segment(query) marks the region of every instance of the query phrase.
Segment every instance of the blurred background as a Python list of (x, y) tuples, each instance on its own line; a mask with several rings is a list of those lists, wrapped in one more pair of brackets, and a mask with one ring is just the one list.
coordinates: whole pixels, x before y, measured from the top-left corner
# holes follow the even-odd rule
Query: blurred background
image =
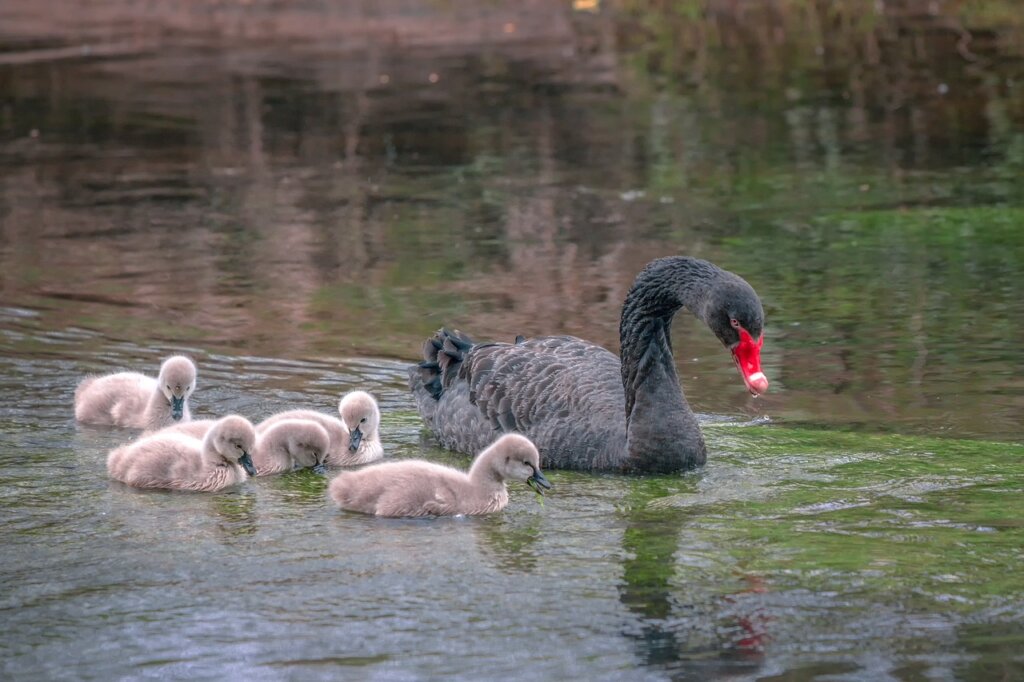
[(651, 258), (678, 253), (707, 258), (744, 276), (763, 297), (768, 317), (763, 361), (774, 388), (760, 403), (747, 398), (726, 353), (705, 330), (681, 321), (674, 331), (681, 376), (697, 409), (873, 429), (1017, 439), (1024, 403), (1020, 337), (1024, 319), (1024, 14), (1013, 0), (780, 0), (368, 1), (192, 0), (6, 0), (0, 7), (0, 297), (5, 305), (36, 311), (4, 324), (96, 331), (95, 344), (121, 339), (290, 358), (417, 357), (423, 338), (442, 325), (458, 327), (481, 340), (570, 332), (616, 349), (619, 306), (636, 272)]

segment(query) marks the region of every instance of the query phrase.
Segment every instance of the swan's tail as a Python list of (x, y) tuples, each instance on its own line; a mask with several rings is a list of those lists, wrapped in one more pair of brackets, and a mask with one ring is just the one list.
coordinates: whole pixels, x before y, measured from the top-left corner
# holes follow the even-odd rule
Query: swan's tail
[(409, 368), (409, 385), (422, 407), (422, 399), (428, 396), (435, 401), (439, 400), (446, 389), (456, 377), (467, 352), (474, 344), (470, 338), (460, 332), (442, 328), (425, 342), (423, 348), (423, 361)]

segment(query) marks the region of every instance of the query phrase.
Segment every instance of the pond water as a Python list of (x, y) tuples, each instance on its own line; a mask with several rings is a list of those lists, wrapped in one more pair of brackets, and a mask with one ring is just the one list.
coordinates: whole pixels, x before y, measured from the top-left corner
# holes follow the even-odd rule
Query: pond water
[[(0, 240), (0, 577), (0, 671), (9, 679), (764, 679), (1008, 679), (1024, 676), (1024, 361), (1024, 82), (1018, 29), (970, 25), (974, 41), (949, 40), (950, 14), (891, 13), (820, 36), (804, 31), (807, 15), (652, 17), (626, 1), (621, 11), (575, 12), (549, 2), (499, 5), (382, 3), (377, 13), (254, 4), (185, 13), (113, 3), (86, 22), (70, 2), (59, 19), (37, 17), (31, 3), (13, 0), (0, 12)], [(683, 476), (639, 477), (549, 472), (554, 489), (542, 506), (525, 486), (513, 486), (507, 510), (482, 519), (381, 520), (339, 512), (326, 499), (327, 478), (302, 471), (210, 495), (139, 492), (106, 479), (105, 454), (136, 433), (74, 424), (73, 387), (87, 373), (129, 369), (152, 373), (170, 352), (189, 353), (200, 368), (195, 417), (238, 412), (255, 419), (300, 404), (331, 411), (344, 391), (362, 387), (379, 397), (387, 457), (421, 457), (465, 467), (469, 458), (440, 450), (420, 423), (403, 377), (427, 335), (444, 324), (484, 339), (569, 332), (617, 349), (618, 312), (633, 275), (650, 259), (677, 252), (707, 258), (744, 276), (764, 298), (767, 322), (762, 362), (773, 386), (762, 399), (747, 396), (726, 351), (686, 314), (673, 327), (679, 375), (706, 431), (709, 464)], [(352, 37), (369, 27), (391, 38), (365, 45)], [(758, 47), (737, 53), (735, 35)]]

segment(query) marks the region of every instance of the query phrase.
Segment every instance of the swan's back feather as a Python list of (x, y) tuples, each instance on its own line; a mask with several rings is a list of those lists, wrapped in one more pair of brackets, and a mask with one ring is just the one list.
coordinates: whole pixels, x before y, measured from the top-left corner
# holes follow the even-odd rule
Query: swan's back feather
[[(544, 468), (617, 468), (625, 459), (624, 397), (621, 389), (619, 361), (614, 354), (596, 345), (571, 336), (541, 337), (509, 343), (478, 344), (462, 350), (469, 338), (460, 334), (458, 341), (449, 343), (448, 330), (441, 330), (425, 346), (425, 361), (410, 369), (410, 384), (424, 419), (445, 447), (466, 453), (481, 450), (502, 433), (520, 432), (537, 444)], [(435, 399), (431, 384), (439, 381), (442, 387)], [(424, 366), (436, 363), (438, 367), (434, 374)], [(601, 417), (610, 414), (620, 416), (619, 420)]]

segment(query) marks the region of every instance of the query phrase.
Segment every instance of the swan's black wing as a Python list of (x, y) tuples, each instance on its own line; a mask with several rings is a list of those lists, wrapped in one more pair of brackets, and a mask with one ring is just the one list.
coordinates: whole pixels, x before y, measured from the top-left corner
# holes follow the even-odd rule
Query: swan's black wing
[(424, 361), (410, 370), (410, 384), (424, 419), (445, 447), (473, 455), (491, 443), (500, 433), (519, 432), (531, 438), (542, 454), (542, 466), (553, 468), (614, 468), (625, 456), (625, 410), (618, 357), (597, 345), (569, 336), (517, 339), (515, 344), (497, 343), (473, 345), (469, 337), (443, 329), (425, 343)]

